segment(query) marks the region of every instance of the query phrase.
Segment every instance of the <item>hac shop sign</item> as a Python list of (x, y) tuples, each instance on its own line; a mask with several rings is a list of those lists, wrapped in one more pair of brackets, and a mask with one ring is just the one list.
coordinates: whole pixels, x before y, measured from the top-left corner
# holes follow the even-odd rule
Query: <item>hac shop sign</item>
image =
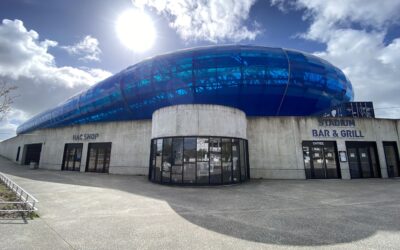
[[(363, 138), (364, 136), (361, 130), (359, 130), (355, 129), (356, 125), (355, 120), (353, 119), (330, 119), (322, 118), (318, 120), (318, 123), (320, 127), (327, 127), (329, 128), (319, 129), (312, 129), (311, 132), (313, 137), (324, 138), (328, 138), (326, 137), (333, 138), (331, 137), (344, 138)], [(335, 127), (334, 129), (328, 127)]]
[(96, 140), (98, 138), (99, 134), (97, 133), (85, 133), (83, 134), (74, 134), (73, 136), (73, 140), (76, 141), (94, 140)]

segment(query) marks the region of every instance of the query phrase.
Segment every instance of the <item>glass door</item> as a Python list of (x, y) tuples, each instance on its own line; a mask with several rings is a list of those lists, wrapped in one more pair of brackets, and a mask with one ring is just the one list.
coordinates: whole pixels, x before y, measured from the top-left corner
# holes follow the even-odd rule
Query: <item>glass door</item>
[(396, 143), (397, 142), (383, 142), (384, 151), (385, 155), (387, 168), (389, 178), (390, 177), (400, 177), (400, 168), (398, 150)]
[(328, 141), (304, 141), (302, 145), (303, 149), (303, 156), (305, 167), (306, 179), (319, 179), (340, 178), (340, 172), (337, 159), (336, 148), (336, 143)]
[(324, 161), (323, 152), (323, 148), (319, 146), (316, 146), (312, 147), (312, 161), (311, 161), (313, 165), (313, 174), (315, 179), (322, 179), (326, 178), (325, 168)]
[(69, 144), (65, 144), (65, 147), (63, 159), (62, 170), (71, 171), (80, 171), (81, 161), (82, 152), (83, 144), (79, 143), (71, 143)]
[(324, 155), (326, 171), (326, 178), (339, 178), (338, 165), (336, 159), (336, 152), (335, 147), (331, 146), (325, 146), (324, 149)]
[(89, 143), (88, 150), (88, 154), (86, 171), (89, 172), (93, 172), (108, 173), (109, 171), (110, 156), (111, 150), (111, 143)]

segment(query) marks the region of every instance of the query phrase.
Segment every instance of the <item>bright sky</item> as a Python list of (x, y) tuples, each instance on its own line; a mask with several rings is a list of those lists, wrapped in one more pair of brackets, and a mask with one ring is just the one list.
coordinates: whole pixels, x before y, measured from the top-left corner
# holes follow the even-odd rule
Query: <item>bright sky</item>
[[(30, 117), (62, 102), (69, 97), (106, 77), (148, 57), (179, 49), (203, 45), (220, 44), (250, 44), (277, 47), (293, 48), (315, 54), (326, 59), (343, 70), (353, 83), (356, 101), (373, 101), (379, 117), (400, 118), (400, 0), (207, 0), (139, 0), (135, 1), (123, 0), (72, 0), (66, 1), (56, 0), (1, 0), (0, 5), (0, 78), (18, 86), (18, 97), (8, 118), (0, 122), (0, 139), (8, 138), (14, 135), (17, 126)], [(155, 35), (150, 38), (146, 32), (138, 41), (130, 34), (118, 30), (126, 30), (126, 26), (117, 23), (123, 13), (132, 9), (144, 11), (149, 19), (139, 19), (143, 25), (135, 27), (140, 33), (153, 27)], [(133, 49), (126, 45), (126, 41), (138, 42)], [(146, 26), (149, 20), (152, 26)]]

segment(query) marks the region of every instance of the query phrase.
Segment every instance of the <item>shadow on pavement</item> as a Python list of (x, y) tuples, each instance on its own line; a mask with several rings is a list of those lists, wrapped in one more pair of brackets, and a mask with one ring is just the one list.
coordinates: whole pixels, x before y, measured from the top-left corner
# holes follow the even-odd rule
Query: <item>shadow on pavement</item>
[(0, 171), (6, 174), (25, 178), (40, 181), (113, 189), (155, 199), (166, 201), (175, 212), (188, 221), (204, 228), (215, 232), (250, 241), (282, 245), (307, 246), (314, 246), (352, 242), (367, 238), (373, 235), (378, 231), (400, 231), (400, 179), (334, 180), (307, 181), (301, 180), (290, 181), (268, 180), (252, 180), (251, 182), (232, 186), (204, 187), (182, 187), (164, 186), (149, 182), (145, 176), (127, 176), (100, 174), (42, 170), (30, 170), (22, 166), (12, 163), (4, 158), (0, 158)]

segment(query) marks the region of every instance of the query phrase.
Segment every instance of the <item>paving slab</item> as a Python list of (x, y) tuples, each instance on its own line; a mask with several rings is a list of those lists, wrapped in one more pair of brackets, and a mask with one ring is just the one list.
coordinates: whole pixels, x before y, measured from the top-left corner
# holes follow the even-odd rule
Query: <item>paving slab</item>
[(255, 180), (239, 185), (211, 187), (183, 187), (163, 186), (149, 182), (146, 177), (44, 170), (31, 170), (0, 157), (0, 170), (37, 198), (40, 218), (33, 219), (0, 220), (0, 249), (183, 249), (345, 249), (400, 249), (400, 179), (326, 180)]

